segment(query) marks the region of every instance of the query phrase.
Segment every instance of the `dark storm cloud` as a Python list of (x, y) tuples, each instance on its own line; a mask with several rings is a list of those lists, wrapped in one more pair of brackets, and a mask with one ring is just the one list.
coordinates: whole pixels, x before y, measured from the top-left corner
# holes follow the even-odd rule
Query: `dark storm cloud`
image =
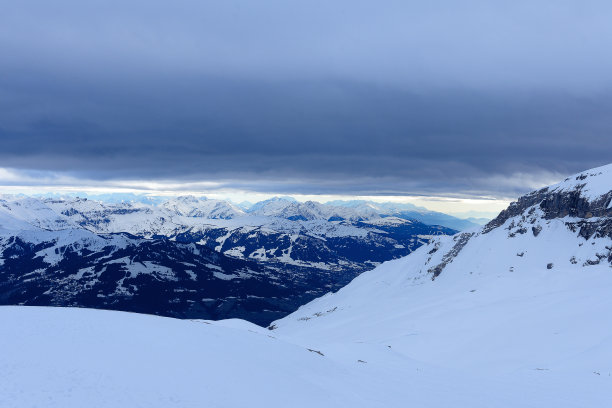
[(461, 2), (439, 1), (417, 6), (404, 2), (191, 1), (70, 1), (21, 1), (3, 5), (0, 26), (0, 167), (67, 172), (77, 177), (102, 180), (118, 179), (217, 180), (231, 187), (275, 192), (364, 194), (455, 193), (511, 196), (531, 187), (507, 181), (515, 174), (569, 173), (608, 162), (612, 156), (612, 55), (611, 7), (605, 2)]

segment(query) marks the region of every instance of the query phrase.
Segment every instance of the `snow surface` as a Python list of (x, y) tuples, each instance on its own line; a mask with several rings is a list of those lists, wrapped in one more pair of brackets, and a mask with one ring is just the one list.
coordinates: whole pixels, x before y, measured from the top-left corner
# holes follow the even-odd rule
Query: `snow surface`
[[(502, 375), (477, 365), (468, 370), (433, 364), (382, 343), (368, 342), (328, 343), (318, 346), (299, 343), (244, 321), (185, 321), (130, 313), (62, 308), (16, 307), (0, 307), (0, 407), (194, 407), (450, 407), (538, 407), (547, 406), (564, 407), (605, 406), (612, 396), (612, 378), (599, 364), (600, 375), (590, 372), (592, 363), (608, 357), (609, 342), (583, 350), (583, 354), (556, 364), (519, 370)], [(491, 347), (478, 341), (470, 346), (488, 355)], [(558, 372), (560, 364), (571, 371)], [(449, 320), (440, 321), (441, 331)], [(481, 330), (473, 334), (477, 340)]]

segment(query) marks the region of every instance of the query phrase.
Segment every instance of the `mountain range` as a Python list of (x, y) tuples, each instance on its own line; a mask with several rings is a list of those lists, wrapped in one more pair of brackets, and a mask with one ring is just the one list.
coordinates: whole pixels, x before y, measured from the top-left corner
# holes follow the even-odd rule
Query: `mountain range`
[(218, 321), (173, 319), (105, 311), (14, 307), (0, 307), (0, 366), (0, 401), (23, 407), (51, 400), (47, 406), (126, 406), (135, 401), (150, 407), (187, 406), (403, 407), (411, 405), (427, 407), (606, 407), (612, 399), (612, 331), (609, 321), (612, 308), (612, 164), (577, 174), (559, 183), (522, 196), (483, 227), (449, 236), (437, 236), (405, 257), (384, 263), (358, 276), (342, 289), (317, 298), (265, 328), (237, 319)]
[(97, 200), (74, 198), (36, 198), (20, 196), (6, 196), (0, 200), (0, 304), (76, 306), (124, 310), (186, 318), (243, 318), (264, 325), (295, 310), (298, 306), (327, 292), (339, 289), (360, 273), (388, 260), (404, 256), (437, 235), (456, 233), (453, 229), (380, 214), (368, 205), (350, 208), (276, 198), (253, 205), (247, 212), (227, 201), (183, 196), (157, 203), (127, 202), (105, 203)]

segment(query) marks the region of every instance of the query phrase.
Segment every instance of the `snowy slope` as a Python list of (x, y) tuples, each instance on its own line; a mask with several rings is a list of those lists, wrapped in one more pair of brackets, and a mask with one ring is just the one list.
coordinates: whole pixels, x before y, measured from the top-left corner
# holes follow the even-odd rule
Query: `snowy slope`
[[(338, 292), (313, 301), (285, 319), (275, 322), (275, 333), (305, 339), (316, 344), (335, 342), (364, 342), (379, 345), (387, 345), (409, 357), (456, 368), (481, 367), (499, 372), (526, 371), (538, 368), (566, 370), (569, 359), (579, 358), (584, 366), (579, 370), (583, 375), (598, 371), (612, 372), (612, 327), (606, 323), (612, 310), (612, 273), (607, 261), (592, 265), (587, 262), (597, 260), (597, 253), (608, 253), (612, 243), (609, 238), (580, 244), (573, 233), (565, 233), (565, 226), (553, 221), (535, 238), (523, 235), (508, 239), (508, 230), (500, 229), (484, 235), (474, 236), (432, 282), (433, 271), (459, 240), (441, 239), (436, 253), (436, 244), (424, 246), (407, 257), (385, 263), (373, 271), (364, 273)], [(579, 355), (600, 348), (604, 354), (592, 353), (588, 361)], [(497, 245), (500, 241), (506, 244), (501, 248)]]
[(569, 383), (567, 389), (551, 389), (551, 384), (538, 378), (551, 373), (538, 371), (521, 378), (499, 378), (438, 367), (409, 358), (389, 348), (357, 343), (346, 344), (333, 350), (320, 350), (275, 337), (275, 333), (241, 321), (214, 322), (179, 320), (127, 313), (88, 310), (26, 307), (0, 307), (0, 403), (1, 407), (80, 408), (84, 406), (95, 407), (199, 408), (204, 407), (361, 407), (365, 408), (418, 406), (423, 407), (553, 407), (606, 406), (601, 390), (611, 385), (610, 377), (591, 375), (589, 386)]

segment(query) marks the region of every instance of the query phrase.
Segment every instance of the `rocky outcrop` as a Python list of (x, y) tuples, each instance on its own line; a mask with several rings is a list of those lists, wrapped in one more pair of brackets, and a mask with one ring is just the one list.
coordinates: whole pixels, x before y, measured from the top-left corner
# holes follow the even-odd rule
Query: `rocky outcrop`
[[(583, 246), (585, 240), (612, 238), (612, 176), (612, 166), (604, 166), (569, 178), (558, 184), (535, 191), (525, 195), (513, 202), (494, 219), (484, 226), (481, 231), (474, 233), (463, 233), (454, 236), (452, 248), (442, 256), (436, 265), (427, 269), (434, 281), (459, 254), (472, 238), (489, 233), (502, 227), (506, 230), (508, 239), (528, 238), (541, 239), (540, 234), (551, 224), (559, 223), (578, 236), (577, 246)], [(599, 244), (590, 258), (581, 258), (585, 266), (597, 265), (605, 261), (612, 264), (612, 246), (605, 246), (605, 252)], [(437, 242), (429, 252), (430, 256), (427, 264), (441, 247)], [(569, 259), (570, 264), (576, 265), (580, 262), (574, 256)], [(544, 264), (548, 270), (555, 268), (554, 262)], [(515, 254), (521, 258), (525, 256), (525, 250)], [(593, 240), (590, 244), (595, 245)]]
[(461, 251), (469, 241), (471, 237), (475, 235), (475, 233), (461, 233), (454, 236), (453, 239), (455, 243), (450, 251), (444, 255), (441, 262), (437, 265), (429, 269), (428, 272), (432, 274), (432, 280), (434, 280), (444, 269)]
[[(537, 216), (546, 220), (569, 217), (583, 219), (579, 221), (568, 221), (567, 225), (574, 230), (579, 230), (579, 235), (587, 239), (593, 236), (604, 237), (612, 237), (611, 221), (607, 218), (612, 216), (612, 191), (594, 198), (582, 193), (588, 183), (579, 183), (570, 190), (549, 187), (533, 192), (521, 197), (515, 202), (511, 203), (508, 208), (504, 210), (494, 219), (484, 226), (483, 233), (487, 233), (502, 225), (508, 220), (515, 217), (529, 218), (538, 208), (541, 212)], [(586, 176), (582, 174), (574, 178), (578, 180), (585, 180)], [(535, 237), (539, 232), (536, 225), (532, 230)]]

